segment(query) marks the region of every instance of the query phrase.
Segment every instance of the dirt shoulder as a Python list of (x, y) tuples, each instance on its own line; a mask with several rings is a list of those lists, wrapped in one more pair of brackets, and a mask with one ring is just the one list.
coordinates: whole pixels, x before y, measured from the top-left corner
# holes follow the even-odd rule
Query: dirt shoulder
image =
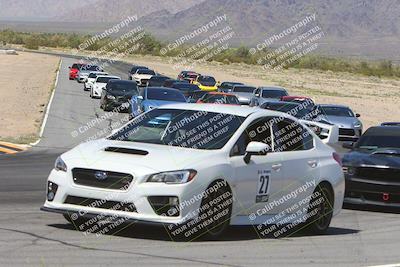
[(18, 55), (0, 55), (0, 95), (2, 99), (0, 106), (0, 140), (18, 143), (29, 143), (34, 141), (38, 138), (38, 134), (44, 115), (45, 109), (50, 97), (51, 92), (54, 86), (54, 82), (59, 62), (59, 57), (25, 52), (18, 52)]

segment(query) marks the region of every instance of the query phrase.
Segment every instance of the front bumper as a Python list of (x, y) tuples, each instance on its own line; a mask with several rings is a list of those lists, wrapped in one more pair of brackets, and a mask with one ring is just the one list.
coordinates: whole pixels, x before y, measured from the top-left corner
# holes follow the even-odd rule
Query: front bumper
[[(134, 179), (125, 190), (118, 190), (78, 184), (73, 181), (72, 174), (70, 170), (66, 173), (60, 171), (52, 170), (48, 179), (48, 181), (56, 185), (57, 189), (52, 200), (46, 199), (42, 210), (66, 214), (74, 213), (80, 216), (94, 216), (99, 215), (113, 217), (122, 217), (134, 221), (142, 221), (154, 223), (179, 224), (185, 222), (190, 218), (197, 215), (196, 212), (199, 208), (201, 203), (198, 201), (190, 205), (180, 205), (179, 212), (175, 214), (163, 211), (155, 206), (156, 204), (151, 199), (156, 197), (177, 198), (179, 204), (193, 196), (193, 185), (187, 184), (172, 184), (154, 183), (138, 182), (136, 175), (133, 175)], [(105, 203), (101, 203), (94, 205), (89, 205), (82, 202), (72, 202), (67, 200), (71, 197), (91, 200), (118, 203), (133, 204), (134, 210), (129, 210), (119, 209), (102, 206)]]
[(357, 128), (352, 129), (348, 128), (339, 128), (339, 141), (350, 141), (355, 142), (360, 138), (362, 130)]
[(384, 181), (384, 177), (376, 177), (376, 179), (369, 179), (365, 177), (361, 177), (353, 176), (346, 175), (345, 184), (345, 194), (344, 203), (354, 205), (365, 205), (385, 207), (400, 207), (400, 182), (396, 183)]
[[(130, 219), (123, 216), (120, 217), (112, 215), (114, 219), (118, 220), (120, 218), (124, 219), (125, 223), (134, 224), (140, 224), (152, 226), (163, 227), (167, 227), (170, 225), (174, 225), (170, 223), (165, 223), (148, 221), (144, 220), (136, 219)], [(77, 211), (65, 209), (62, 209), (50, 208), (43, 206), (39, 209), (42, 211), (56, 213), (70, 216), (76, 212)], [(79, 216), (82, 218), (89, 219), (90, 219), (94, 218), (99, 215), (101, 214), (99, 213), (85, 213)]]

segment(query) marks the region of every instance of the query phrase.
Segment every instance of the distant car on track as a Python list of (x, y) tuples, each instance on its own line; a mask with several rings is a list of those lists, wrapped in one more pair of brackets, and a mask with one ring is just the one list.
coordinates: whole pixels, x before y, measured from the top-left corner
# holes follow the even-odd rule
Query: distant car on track
[(236, 96), (232, 94), (220, 92), (207, 92), (206, 94), (197, 101), (197, 103), (214, 104), (237, 105), (240, 105), (240, 103)]
[(132, 81), (122, 80), (114, 79), (116, 80), (110, 80), (102, 91), (100, 103), (100, 107), (105, 111), (109, 111), (122, 106), (123, 108), (119, 110), (127, 110), (129, 106), (129, 102), (133, 96), (138, 96), (139, 94), (138, 88), (136, 82)]
[(163, 86), (163, 85), (165, 81), (170, 79), (169, 77), (162, 75), (154, 75), (148, 80), (147, 85), (149, 87), (158, 87)]
[(84, 84), (84, 91), (87, 91), (91, 89), (97, 77), (97, 76), (102, 75), (108, 75), (108, 73), (106, 72), (100, 72), (94, 71), (96, 72), (90, 72), (86, 81)]
[(217, 91), (218, 87), (216, 86), (218, 86), (217, 82), (214, 77), (211, 76), (199, 75), (192, 83), (197, 85), (201, 90), (208, 91)]
[(356, 143), (344, 143), (343, 146), (352, 150), (348, 153), (343, 156), (343, 168), (346, 180), (345, 204), (349, 204), (400, 208), (400, 126), (377, 126), (367, 129), (366, 131)]
[(383, 122), (385, 123), (381, 123), (381, 126), (400, 126), (400, 122)]
[(98, 66), (92, 65), (86, 65), (81, 67), (78, 73), (77, 82), (80, 83), (84, 83), (86, 82), (88, 77), (90, 73), (94, 71), (100, 72), (104, 71)]
[(244, 105), (249, 105), (252, 98), (256, 89), (255, 87), (246, 85), (234, 85), (230, 93), (235, 95), (238, 99), (241, 104)]
[(152, 76), (156, 75), (155, 71), (148, 69), (138, 69), (132, 76), (132, 80), (136, 81), (139, 87), (140, 86), (147, 86), (148, 81), (149, 81)]
[(117, 76), (107, 75), (98, 75), (92, 86), (90, 90), (90, 97), (93, 98), (100, 98), (102, 93), (103, 88), (105, 88), (107, 84), (110, 80), (116, 80), (114, 79), (121, 80), (121, 78)]
[(180, 71), (182, 72), (178, 75), (177, 79), (180, 80), (184, 80), (190, 82), (194, 81), (200, 74), (193, 71)]
[(128, 79), (131, 80), (132, 80), (132, 75), (134, 75), (137, 71), (139, 69), (147, 69), (149, 68), (145, 66), (135, 65), (134, 65), (128, 73)]
[(244, 85), (243, 83), (237, 82), (222, 82), (218, 87), (218, 91), (221, 92), (230, 93), (235, 85)]
[[(150, 110), (131, 121), (106, 138), (83, 143), (58, 157), (47, 181), (46, 200), (41, 210), (61, 214), (79, 229), (93, 223), (92, 217), (100, 216), (107, 220), (110, 216), (113, 220), (124, 218), (125, 222), (147, 223), (164, 225), (173, 238), (183, 232), (185, 237), (192, 240), (204, 234), (214, 237), (221, 236), (230, 225), (251, 225), (274, 224), (277, 214), (283, 214), (278, 218), (286, 223), (303, 223), (316, 234), (324, 233), (329, 227), (332, 217), (340, 212), (343, 203), (344, 179), (339, 157), (332, 148), (326, 145), (306, 126), (287, 114), (247, 107), (203, 104), (199, 105), (175, 103)], [(295, 134), (292, 138), (273, 144), (290, 125)], [(148, 91), (161, 91), (147, 88)]]
[(195, 103), (206, 94), (208, 93), (207, 91), (199, 90), (191, 92), (190, 92), (188, 97), (187, 98), (188, 103)]
[(69, 80), (73, 80), (77, 79), (78, 75), (78, 73), (81, 67), (85, 65), (86, 64), (80, 63), (74, 63), (70, 68), (69, 66), (70, 71), (69, 69)]
[(159, 87), (147, 87), (140, 90), (140, 95), (132, 97), (130, 104), (129, 111), (131, 118), (136, 116), (141, 113), (154, 109), (163, 105), (170, 104), (183, 103), (188, 102), (182, 92), (176, 89), (171, 88)]
[(165, 87), (171, 88), (174, 83), (189, 83), (188, 81), (184, 80), (170, 79), (166, 79), (163, 84), (162, 86)]
[(171, 88), (177, 89), (181, 91), (187, 99), (191, 96), (192, 92), (200, 90), (198, 86), (194, 84), (192, 84), (185, 82), (176, 82), (171, 85)]
[(362, 122), (358, 119), (360, 116), (359, 114), (355, 114), (349, 107), (341, 105), (325, 104), (319, 104), (314, 107), (315, 121), (323, 121), (337, 125), (339, 128), (339, 141), (357, 141), (360, 137), (362, 133), (363, 127)]
[(268, 87), (258, 87), (255, 91), (250, 103), (251, 106), (258, 106), (260, 105), (266, 101), (280, 101), (282, 97), (287, 96), (289, 95), (286, 89), (279, 87), (270, 86)]

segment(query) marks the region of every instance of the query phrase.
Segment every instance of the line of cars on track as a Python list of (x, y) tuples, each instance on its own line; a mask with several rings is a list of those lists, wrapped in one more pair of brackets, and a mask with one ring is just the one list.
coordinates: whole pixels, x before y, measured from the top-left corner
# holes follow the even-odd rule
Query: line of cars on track
[[(43, 210), (62, 214), (70, 222), (87, 224), (88, 219), (98, 216), (121, 217), (129, 221), (166, 225), (171, 234), (183, 232), (193, 234), (205, 233), (213, 237), (221, 235), (229, 225), (262, 225), (267, 222), (274, 223), (285, 214), (285, 223), (302, 223), (317, 233), (323, 233), (328, 229), (332, 216), (340, 211), (345, 196), (345, 202), (355, 204), (370, 204), (386, 206), (399, 206), (400, 127), (393, 124), (369, 128), (362, 136), (340, 132), (339, 127), (363, 130), (357, 116), (348, 107), (329, 105), (318, 105), (306, 97), (290, 96), (284, 88), (270, 87), (255, 87), (233, 82), (216, 83), (215, 79), (192, 72), (181, 72), (176, 80), (155, 73), (149, 78), (147, 68), (134, 66), (129, 73), (130, 80), (110, 79), (102, 90), (100, 103), (104, 110), (127, 103), (132, 120), (106, 138), (82, 144), (60, 156), (57, 160), (47, 182), (47, 195)], [(337, 142), (340, 136), (357, 142), (343, 144), (352, 151), (342, 158), (327, 144)], [(111, 77), (99, 72), (95, 81), (85, 86), (95, 86), (99, 77)], [(93, 78), (89, 72), (87, 83)], [(339, 119), (349, 120), (348, 124)]]

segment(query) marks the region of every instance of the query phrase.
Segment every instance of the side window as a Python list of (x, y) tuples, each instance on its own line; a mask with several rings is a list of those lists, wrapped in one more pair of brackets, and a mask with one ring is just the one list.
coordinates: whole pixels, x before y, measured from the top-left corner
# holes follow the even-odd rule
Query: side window
[(272, 151), (272, 142), (271, 127), (270, 118), (263, 118), (253, 122), (242, 134), (236, 143), (233, 147), (231, 151), (230, 156), (234, 156), (245, 155), (247, 145), (252, 141), (261, 142), (266, 144), (270, 147), (269, 151)]
[(274, 125), (274, 143), (275, 151), (282, 152), (295, 151), (308, 150), (314, 148), (314, 142), (313, 137), (310, 132), (297, 122), (289, 119), (285, 119), (283, 120), (276, 120), (276, 123)]

